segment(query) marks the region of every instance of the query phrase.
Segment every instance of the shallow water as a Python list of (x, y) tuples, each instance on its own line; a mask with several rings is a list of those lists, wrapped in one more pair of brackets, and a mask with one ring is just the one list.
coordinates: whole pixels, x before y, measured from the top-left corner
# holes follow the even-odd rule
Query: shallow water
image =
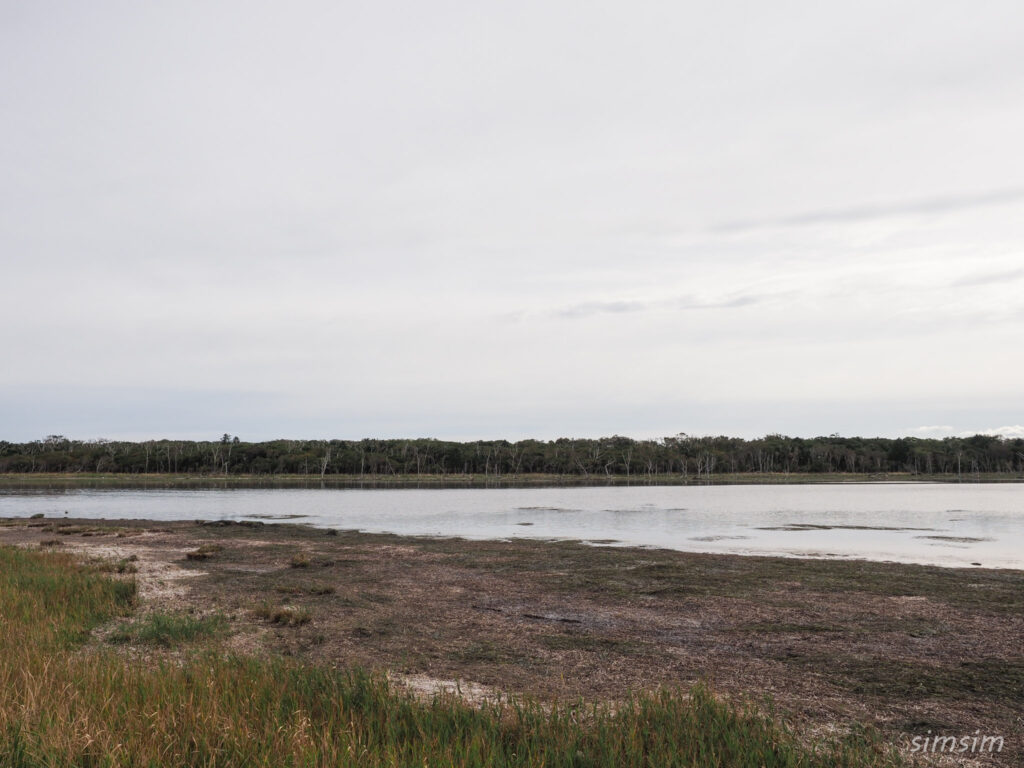
[(317, 526), (414, 535), (455, 536), (477, 539), (558, 538), (704, 552), (854, 558), (960, 566), (1024, 568), (1024, 485), (1010, 484), (877, 484), (745, 486), (669, 486), (497, 489), (308, 489), (92, 490), (0, 491), (0, 516), (26, 517), (35, 513), (63, 517), (170, 520), (193, 519), (262, 520), (266, 522), (301, 522)]

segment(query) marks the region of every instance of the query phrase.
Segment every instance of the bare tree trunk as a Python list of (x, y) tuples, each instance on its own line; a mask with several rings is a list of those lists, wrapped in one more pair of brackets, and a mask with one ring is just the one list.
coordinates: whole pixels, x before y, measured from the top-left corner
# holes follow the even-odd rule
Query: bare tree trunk
[(331, 449), (329, 443), (326, 447), (325, 454), (320, 461), (320, 467), (321, 471), (320, 474), (321, 480), (324, 480), (327, 468), (331, 459)]

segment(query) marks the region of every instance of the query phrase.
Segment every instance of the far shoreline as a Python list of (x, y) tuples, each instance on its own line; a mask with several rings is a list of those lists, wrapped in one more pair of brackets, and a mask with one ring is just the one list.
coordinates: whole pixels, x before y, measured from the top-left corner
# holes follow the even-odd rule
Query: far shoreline
[(1012, 484), (1024, 482), (1024, 475), (1004, 473), (939, 474), (905, 473), (726, 473), (710, 475), (566, 475), (542, 474), (494, 475), (466, 474), (323, 475), (305, 474), (294, 475), (125, 473), (41, 473), (0, 473), (0, 489), (67, 488), (128, 488), (132, 489), (161, 488), (252, 488), (420, 489), (647, 486), (804, 485), (851, 485), (908, 483), (975, 484)]

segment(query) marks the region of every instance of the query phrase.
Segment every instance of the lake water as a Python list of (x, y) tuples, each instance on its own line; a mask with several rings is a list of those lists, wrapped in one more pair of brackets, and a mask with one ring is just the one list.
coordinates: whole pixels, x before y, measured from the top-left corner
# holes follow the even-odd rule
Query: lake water
[(1024, 569), (1024, 485), (1014, 484), (876, 484), (745, 486), (667, 486), (500, 489), (308, 489), (92, 490), (0, 491), (0, 516), (25, 517), (35, 514), (89, 518), (173, 520), (189, 519), (299, 522), (317, 526), (412, 535), (457, 536), (474, 539), (553, 538), (703, 552), (872, 559), (945, 565)]

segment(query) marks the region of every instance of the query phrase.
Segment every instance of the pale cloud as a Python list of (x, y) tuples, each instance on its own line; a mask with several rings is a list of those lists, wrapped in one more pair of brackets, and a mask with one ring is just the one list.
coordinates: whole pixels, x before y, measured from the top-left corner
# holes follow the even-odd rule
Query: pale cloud
[(655, 306), (653, 302), (638, 300), (612, 300), (610, 301), (597, 301), (585, 302), (567, 307), (553, 313), (557, 316), (565, 318), (576, 318), (589, 316), (597, 314), (616, 314), (646, 311)]
[(1006, 270), (994, 272), (987, 272), (975, 275), (970, 275), (956, 280), (951, 284), (955, 287), (980, 286), (992, 284), (999, 284), (1017, 281), (1024, 278), (1024, 268)]
[(964, 438), (976, 435), (982, 435), (1000, 437), (1009, 439), (1024, 438), (1024, 426), (1018, 425), (1005, 426), (990, 428), (963, 429), (949, 425), (918, 426), (905, 431), (905, 435), (926, 438), (960, 437)]
[[(1010, 426), (1003, 426), (970, 432), (969, 434), (979, 434), (1013, 439), (1016, 438), (1024, 438), (1024, 426), (1020, 425), (1014, 425)], [(968, 436), (967, 433), (961, 433), (962, 436)]]
[(1024, 188), (1011, 188), (991, 190), (979, 193), (855, 206), (847, 208), (812, 210), (771, 219), (727, 222), (713, 226), (710, 231), (728, 233), (771, 228), (799, 227), (822, 224), (834, 224), (857, 223), (904, 216), (927, 216), (953, 213), (992, 206), (1005, 206), (1016, 203), (1024, 202)]
[(913, 428), (907, 431), (912, 435), (922, 437), (944, 437), (951, 436), (956, 432), (955, 428), (949, 425), (932, 425), (930, 426), (922, 426)]
[(692, 296), (682, 296), (666, 299), (589, 301), (569, 306), (554, 312), (555, 316), (563, 318), (580, 318), (600, 314), (616, 314), (666, 310), (680, 311), (730, 309), (750, 306), (767, 300), (770, 296), (757, 294), (748, 294), (709, 299)]
[(1024, 232), (1023, 16), (1019, 2), (798, 3), (785, 9), (749, 4), (739, 24), (730, 4), (535, 2), (371, 4), (241, 2), (152, 4), (42, 2), (5, 4), (0, 15), (0, 165), (0, 439), (31, 439), (51, 432), (92, 436), (239, 433), (247, 437), (400, 435), (475, 436), (714, 433), (901, 434), (901, 425), (1014, 424), (1019, 418), (1024, 356), (1013, 353), (1024, 333), (1019, 287)]

